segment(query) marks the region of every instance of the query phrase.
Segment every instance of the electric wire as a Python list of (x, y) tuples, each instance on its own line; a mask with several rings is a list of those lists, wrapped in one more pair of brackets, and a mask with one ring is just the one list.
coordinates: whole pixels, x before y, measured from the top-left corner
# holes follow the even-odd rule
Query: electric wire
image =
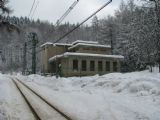
[(39, 1), (38, 0), (34, 10), (32, 15), (31, 18), (32, 19), (38, 6), (39, 5)]
[(96, 11), (93, 13), (87, 18), (75, 27), (73, 29), (66, 33), (55, 41), (54, 43), (57, 43), (58, 42), (67, 36), (78, 28), (86, 22), (95, 15), (108, 5), (113, 1), (111, 0), (110, 0), (106, 3)]
[(77, 4), (79, 1), (80, 0), (76, 0), (69, 8), (60, 18), (58, 21), (57, 19), (56, 26), (59, 26), (61, 23), (65, 18), (73, 9)]
[(34, 0), (34, 1), (30, 10), (28, 17), (29, 18), (33, 10), (35, 3), (36, 0)]

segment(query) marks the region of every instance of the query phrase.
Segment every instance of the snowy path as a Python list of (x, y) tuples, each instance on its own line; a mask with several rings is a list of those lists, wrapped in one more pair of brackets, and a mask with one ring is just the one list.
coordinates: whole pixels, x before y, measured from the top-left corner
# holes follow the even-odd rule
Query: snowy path
[(32, 113), (28, 107), (28, 106), (24, 100), (16, 87), (12, 81), (8, 78), (2, 75), (0, 75), (0, 120), (35, 120), (35, 119)]

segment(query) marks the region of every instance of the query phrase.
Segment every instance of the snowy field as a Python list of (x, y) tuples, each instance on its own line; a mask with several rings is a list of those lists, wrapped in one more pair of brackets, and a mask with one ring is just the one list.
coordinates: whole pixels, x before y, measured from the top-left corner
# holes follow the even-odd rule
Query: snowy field
[[(31, 87), (45, 97), (55, 105), (62, 110), (66, 112), (66, 113), (74, 118), (74, 120), (160, 120), (160, 75), (155, 69), (154, 73), (151, 73), (147, 71), (128, 73), (123, 74), (119, 73), (113, 73), (101, 76), (83, 77), (60, 78), (56, 79), (55, 77), (47, 77), (36, 75), (25, 76), (17, 75), (13, 76), (23, 80)], [(24, 112), (24, 107), (22, 102), (18, 94), (12, 94), (16, 92), (10, 89), (16, 89), (14, 88), (9, 88), (10, 80), (6, 77), (10, 75), (0, 75), (0, 120), (3, 120), (8, 115), (12, 116), (19, 118), (27, 109)], [(18, 115), (17, 111), (21, 111)], [(28, 116), (29, 112), (26, 116)]]
[(76, 119), (81, 120), (160, 120), (160, 74), (154, 70), (154, 73), (151, 73), (147, 71), (128, 73), (124, 74), (118, 73), (113, 73), (102, 76), (82, 77), (61, 78), (57, 79), (54, 77), (45, 77), (37, 75), (32, 75), (25, 77), (20, 75), (16, 76), (25, 80), (27, 84), (47, 98), (51, 101), (58, 107), (66, 112), (71, 116)]

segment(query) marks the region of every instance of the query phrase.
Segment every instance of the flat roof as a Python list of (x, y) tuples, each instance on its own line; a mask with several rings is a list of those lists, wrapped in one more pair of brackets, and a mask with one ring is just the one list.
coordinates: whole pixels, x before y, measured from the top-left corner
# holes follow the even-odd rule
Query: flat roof
[(56, 46), (72, 46), (72, 44), (62, 43), (56, 43), (52, 45)]
[(43, 44), (39, 47), (43, 47), (48, 45), (59, 46), (72, 46), (72, 44), (62, 43), (55, 43), (55, 44), (51, 42), (47, 42)]
[(78, 43), (85, 43), (88, 44), (86, 43), (91, 44), (98, 44), (98, 42), (96, 41), (87, 41), (81, 40), (77, 40), (73, 42), (72, 45), (74, 45)]
[(88, 41), (78, 40), (72, 43), (73, 44), (61, 43), (57, 43), (47, 42), (41, 45), (40, 47), (42, 47), (43, 49), (43, 47), (51, 45), (56, 46), (65, 46), (69, 47), (68, 50), (71, 50), (75, 48), (80, 46), (93, 47), (107, 48), (111, 48), (111, 46), (109, 45), (102, 45), (95, 41)]
[(98, 54), (84, 53), (78, 53), (70, 52), (66, 52), (66, 53), (59, 55), (54, 56), (49, 59), (49, 62), (52, 62), (56, 60), (57, 59), (70, 56), (78, 56), (91, 57), (95, 57), (108, 58), (113, 58), (120, 59), (124, 59), (124, 56), (118, 55), (112, 55)]
[(75, 48), (79, 46), (83, 46), (96, 47), (107, 48), (111, 48), (111, 46), (110, 45), (106, 45), (94, 44), (89, 44), (83, 43), (80, 43), (76, 44), (68, 48), (70, 50)]
[(53, 45), (53, 43), (51, 42), (47, 42), (43, 44), (39, 47), (43, 47), (47, 45)]

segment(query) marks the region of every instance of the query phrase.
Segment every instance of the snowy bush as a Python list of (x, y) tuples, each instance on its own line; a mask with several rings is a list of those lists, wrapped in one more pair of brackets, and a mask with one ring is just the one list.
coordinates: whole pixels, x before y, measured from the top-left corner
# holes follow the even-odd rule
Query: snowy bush
[(147, 91), (141, 91), (137, 93), (137, 96), (148, 96), (149, 94), (149, 92)]
[(154, 89), (154, 85), (148, 82), (137, 82), (139, 83), (135, 83), (130, 86), (129, 90), (131, 93), (135, 93), (143, 91), (142, 95), (144, 92), (145, 91), (149, 92), (153, 87)]

